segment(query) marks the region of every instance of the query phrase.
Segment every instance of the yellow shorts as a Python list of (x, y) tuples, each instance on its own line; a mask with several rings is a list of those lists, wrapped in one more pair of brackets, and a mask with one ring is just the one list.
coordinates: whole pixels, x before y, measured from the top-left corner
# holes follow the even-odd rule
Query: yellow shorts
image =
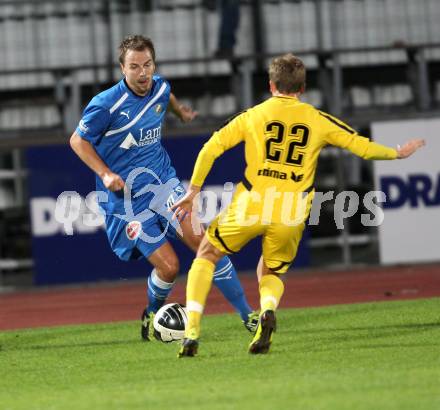
[(307, 215), (296, 225), (290, 226), (279, 222), (263, 223), (259, 221), (252, 223), (252, 216), (255, 216), (256, 206), (250, 206), (247, 207), (234, 196), (232, 203), (221, 213), (214, 219), (208, 228), (206, 234), (207, 238), (211, 244), (221, 251), (228, 254), (237, 252), (252, 239), (258, 236), (262, 236), (262, 252), (264, 261), (267, 267), (273, 271), (281, 274), (286, 272), (295, 258), (305, 225), (305, 220), (310, 209), (310, 203), (307, 209)]

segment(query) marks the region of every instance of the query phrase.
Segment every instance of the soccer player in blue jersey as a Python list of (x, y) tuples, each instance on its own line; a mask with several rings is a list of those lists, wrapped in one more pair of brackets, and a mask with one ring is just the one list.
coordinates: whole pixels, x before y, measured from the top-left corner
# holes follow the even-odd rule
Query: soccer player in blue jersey
[[(155, 74), (155, 49), (151, 40), (139, 35), (125, 37), (119, 47), (119, 61), (124, 78), (117, 84), (95, 96), (84, 110), (83, 116), (70, 140), (71, 147), (84, 163), (95, 172), (99, 204), (105, 215), (107, 236), (112, 249), (121, 260), (146, 258), (154, 267), (147, 281), (148, 304), (142, 315), (141, 335), (144, 340), (150, 340), (153, 331), (152, 320), (155, 313), (164, 303), (172, 288), (179, 270), (179, 261), (168, 239), (178, 237), (195, 252), (203, 236), (203, 229), (195, 232), (192, 226), (198, 226), (189, 214), (180, 224), (172, 220), (171, 205), (186, 193), (161, 142), (163, 118), (168, 108), (184, 122), (190, 121), (197, 115), (192, 109), (180, 103), (171, 92), (169, 83), (159, 75)], [(226, 298), (239, 313), (247, 329), (252, 332), (256, 329), (258, 316), (249, 306), (234, 268), (228, 257), (224, 257), (217, 265), (214, 277), (214, 282)]]

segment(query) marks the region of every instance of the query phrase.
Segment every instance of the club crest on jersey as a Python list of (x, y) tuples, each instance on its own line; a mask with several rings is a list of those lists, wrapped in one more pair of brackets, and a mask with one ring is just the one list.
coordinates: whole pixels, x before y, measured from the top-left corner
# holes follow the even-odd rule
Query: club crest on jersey
[(126, 231), (126, 235), (129, 240), (135, 240), (140, 235), (142, 231), (142, 227), (140, 222), (138, 221), (132, 221), (127, 224), (125, 231)]
[(155, 113), (158, 115), (163, 111), (163, 107), (162, 104), (158, 103), (160, 104), (157, 104), (154, 108)]

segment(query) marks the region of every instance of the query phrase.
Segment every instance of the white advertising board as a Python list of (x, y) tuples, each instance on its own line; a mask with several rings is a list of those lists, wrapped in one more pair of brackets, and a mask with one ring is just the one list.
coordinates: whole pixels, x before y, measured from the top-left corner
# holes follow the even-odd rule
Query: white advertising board
[(413, 138), (424, 138), (428, 144), (408, 159), (391, 161), (375, 161), (374, 166), (376, 190), (384, 191), (388, 200), (383, 204), (384, 220), (379, 229), (380, 255), (381, 263), (387, 264), (400, 263), (427, 262), (440, 260), (440, 118), (436, 119), (410, 120), (372, 123), (372, 135), (375, 142), (394, 147), (400, 145)]

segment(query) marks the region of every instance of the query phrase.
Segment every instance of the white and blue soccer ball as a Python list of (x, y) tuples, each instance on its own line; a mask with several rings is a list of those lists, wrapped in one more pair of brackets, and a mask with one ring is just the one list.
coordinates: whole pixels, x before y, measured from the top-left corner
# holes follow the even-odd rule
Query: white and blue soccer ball
[(184, 338), (185, 327), (188, 321), (187, 311), (185, 307), (178, 303), (170, 303), (161, 307), (156, 313), (153, 321), (154, 335), (157, 340), (167, 343), (174, 341), (178, 341)]

